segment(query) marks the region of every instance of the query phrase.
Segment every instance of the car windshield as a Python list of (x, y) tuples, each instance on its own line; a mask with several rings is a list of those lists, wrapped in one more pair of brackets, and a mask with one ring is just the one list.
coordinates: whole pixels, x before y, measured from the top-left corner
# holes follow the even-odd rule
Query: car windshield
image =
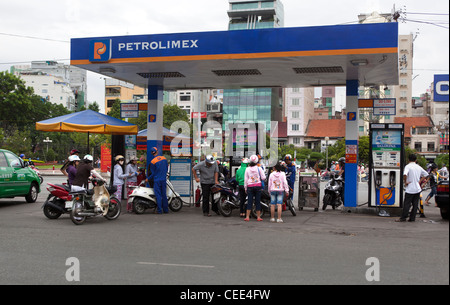
[(11, 153), (7, 152), (5, 152), (6, 157), (9, 162), (10, 166), (16, 168), (21, 168), (22, 166), (22, 161), (16, 156)]
[(4, 155), (3, 152), (0, 152), (0, 167), (8, 167), (8, 164)]

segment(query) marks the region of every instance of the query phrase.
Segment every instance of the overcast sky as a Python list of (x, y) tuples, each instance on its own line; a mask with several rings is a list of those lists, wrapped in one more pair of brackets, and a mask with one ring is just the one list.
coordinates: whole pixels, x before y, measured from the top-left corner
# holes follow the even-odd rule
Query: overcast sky
[[(187, 32), (220, 31), (227, 30), (228, 17), (226, 12), (229, 8), (228, 0), (125, 0), (22, 0), (20, 1), (1, 1), (0, 8), (0, 71), (9, 70), (10, 66), (16, 64), (28, 64), (34, 60), (57, 60), (69, 64), (70, 52), (70, 38)], [(400, 34), (418, 34), (414, 44), (414, 71), (413, 96), (418, 96), (426, 91), (433, 81), (433, 74), (449, 74), (449, 3), (445, 0), (405, 0), (399, 1), (383, 0), (282, 0), (285, 10), (285, 27), (317, 26), (356, 23), (360, 13), (368, 14), (373, 12), (390, 13), (395, 8), (407, 13), (402, 15), (406, 20), (400, 19)], [(88, 98), (90, 102), (96, 101), (103, 107), (104, 95), (104, 80), (97, 74), (89, 73)], [(26, 38), (17, 36), (31, 36), (43, 39)]]

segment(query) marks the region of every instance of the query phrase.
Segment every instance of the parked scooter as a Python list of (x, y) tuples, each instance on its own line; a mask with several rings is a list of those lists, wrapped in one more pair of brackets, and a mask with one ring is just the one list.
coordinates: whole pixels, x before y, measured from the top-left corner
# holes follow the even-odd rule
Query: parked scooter
[[(87, 217), (93, 217), (102, 215), (109, 220), (114, 220), (118, 218), (121, 212), (121, 203), (114, 195), (110, 195), (110, 193), (105, 186), (104, 180), (95, 178), (91, 180), (94, 186), (93, 190), (74, 192), (69, 193), (73, 196), (73, 205), (70, 213), (70, 217), (73, 223), (77, 225), (81, 225), (86, 221)], [(116, 187), (111, 187), (111, 194), (116, 191)]]
[(235, 178), (233, 178), (227, 183), (222, 183), (219, 185), (214, 185), (212, 192), (214, 194), (218, 192), (221, 194), (217, 204), (218, 209), (221, 215), (225, 217), (230, 217), (232, 213), (233, 209), (240, 209), (240, 201), (239, 192), (237, 189), (237, 182)]
[(34, 170), (37, 174), (40, 180), (40, 184), (42, 184), (44, 180), (43, 177), (39, 171), (38, 168), (33, 165), (30, 165), (30, 168)]
[[(266, 190), (262, 190), (261, 197), (261, 216), (262, 218), (265, 214), (266, 213), (270, 213), (271, 198), (270, 193)], [(292, 188), (289, 188), (290, 190), (289, 196), (285, 196), (283, 202), (286, 206), (286, 210), (287, 209), (291, 212), (293, 216), (297, 215), (293, 202), (291, 199), (291, 197), (293, 190)], [(256, 209), (256, 205), (253, 205), (253, 207), (251, 211), (251, 215), (253, 218), (257, 218)], [(276, 205), (275, 209), (276, 213), (278, 208)]]
[[(128, 200), (128, 204), (133, 207), (133, 211), (137, 214), (143, 214), (146, 209), (155, 209), (156, 211), (157, 205), (156, 198), (153, 188), (145, 187), (145, 181), (142, 181), (140, 185), (134, 188), (133, 192), (129, 196)], [(171, 211), (176, 212), (180, 211), (183, 206), (183, 202), (179, 194), (175, 191), (173, 186), (169, 179), (167, 179), (166, 186), (167, 184), (166, 193), (168, 200), (168, 204)]]
[(328, 205), (332, 206), (333, 210), (343, 204), (342, 193), (344, 185), (344, 183), (345, 183), (340, 175), (338, 178), (336, 174), (332, 174), (330, 179), (328, 183), (326, 184), (325, 189), (323, 201), (323, 205), (322, 209), (324, 210), (326, 209)]
[(57, 219), (63, 214), (69, 214), (71, 210), (72, 206), (72, 196), (69, 194), (70, 190), (70, 186), (62, 184), (54, 184), (48, 183), (47, 189), (50, 193), (42, 207), (45, 216), (50, 219)]

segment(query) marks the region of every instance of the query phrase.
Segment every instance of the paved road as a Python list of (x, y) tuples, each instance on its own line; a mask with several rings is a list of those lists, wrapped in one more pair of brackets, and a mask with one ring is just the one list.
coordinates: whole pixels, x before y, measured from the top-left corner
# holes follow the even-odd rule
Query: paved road
[[(40, 195), (37, 203), (27, 205), (22, 198), (0, 199), (0, 284), (185, 284), (189, 285), (206, 284), (254, 285), (261, 284), (374, 284), (366, 280), (366, 272), (371, 266), (365, 265), (368, 258), (375, 257), (379, 262), (380, 284), (449, 284), (449, 222), (441, 220), (438, 209), (434, 207), (426, 207), (427, 219), (419, 219), (414, 223), (394, 223), (395, 218), (385, 218), (364, 214), (346, 213), (331, 210), (314, 212), (310, 209), (302, 210), (296, 218), (286, 212), (284, 216), (285, 224), (274, 224), (267, 221), (246, 223), (235, 214), (229, 218), (218, 216), (204, 217), (198, 207), (184, 207), (181, 212), (167, 215), (154, 215), (149, 213), (138, 215), (123, 213), (117, 221), (108, 221), (101, 217), (90, 219), (82, 226), (74, 226), (66, 214), (57, 220), (46, 219), (40, 208), (47, 195), (45, 190)], [(80, 282), (67, 282), (66, 272), (75, 265), (65, 263), (72, 256), (79, 261)], [(45, 181), (60, 181), (60, 177), (46, 177)]]

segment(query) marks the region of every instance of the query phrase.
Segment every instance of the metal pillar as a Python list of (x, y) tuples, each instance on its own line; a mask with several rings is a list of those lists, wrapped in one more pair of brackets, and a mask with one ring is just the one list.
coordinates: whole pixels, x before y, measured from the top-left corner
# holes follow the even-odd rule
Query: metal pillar
[(346, 89), (346, 109), (347, 113), (346, 128), (346, 153), (345, 176), (345, 182), (344, 205), (346, 207), (357, 207), (358, 199), (358, 188), (357, 173), (358, 163), (359, 141), (359, 137), (358, 133), (359, 129), (358, 122), (359, 115), (358, 104), (358, 94), (359, 80), (347, 80)]
[(163, 108), (164, 104), (163, 99), (163, 86), (158, 86), (148, 85), (148, 105), (147, 128), (147, 170), (150, 163), (154, 158), (150, 151), (152, 147), (156, 147), (158, 149), (159, 155), (162, 155), (163, 149)]

